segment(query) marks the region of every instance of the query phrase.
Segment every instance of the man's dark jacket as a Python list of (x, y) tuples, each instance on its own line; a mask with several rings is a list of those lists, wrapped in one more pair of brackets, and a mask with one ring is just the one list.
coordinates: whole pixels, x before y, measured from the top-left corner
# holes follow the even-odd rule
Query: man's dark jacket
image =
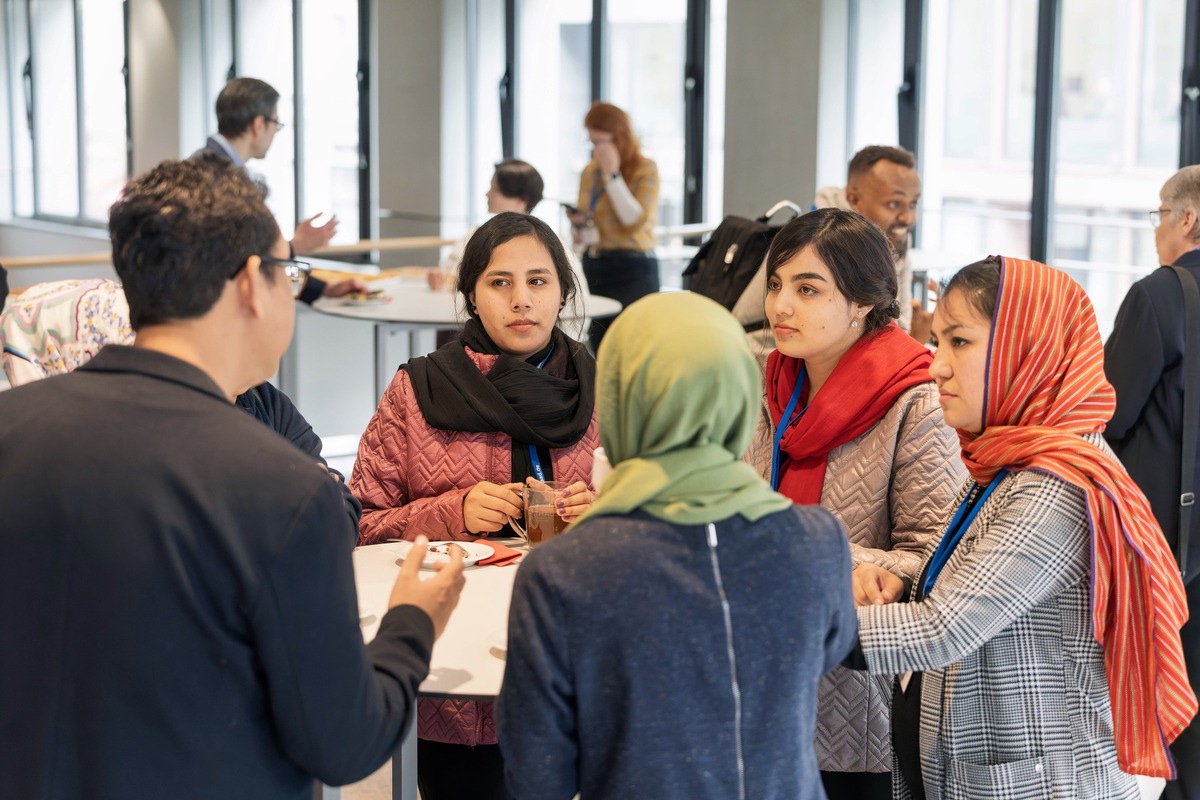
[[(1173, 551), (1178, 540), (1184, 368), (1183, 351), (1185, 330), (1182, 288), (1172, 269), (1160, 268), (1132, 286), (1119, 310), (1113, 330), (1105, 345), (1105, 371), (1117, 394), (1116, 410), (1104, 434), (1135, 482), (1146, 495)], [(1200, 506), (1192, 515), (1189, 545), (1188, 581), (1200, 573)], [(1183, 255), (1175, 264), (1186, 268), (1200, 282), (1200, 251), (1194, 250)], [(1200, 482), (1200, 447), (1195, 477)], [(1200, 491), (1200, 486), (1193, 486), (1191, 491)]]
[(111, 345), (77, 371), (0, 393), (0, 764), (5, 796), (32, 800), (139, 798), (297, 800), (311, 796), (314, 776), (332, 785), (361, 779), (392, 756), (412, 718), (417, 688), (427, 674), (434, 629), (426, 613), (405, 605), (387, 612), (374, 642), (362, 645), (349, 540), (354, 533), (336, 484), (310, 457), (234, 406), (201, 370), (162, 353)]

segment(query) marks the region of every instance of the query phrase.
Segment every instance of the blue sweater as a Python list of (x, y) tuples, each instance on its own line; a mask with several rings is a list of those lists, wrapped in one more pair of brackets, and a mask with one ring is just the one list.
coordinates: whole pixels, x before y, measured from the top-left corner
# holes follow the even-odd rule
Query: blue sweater
[[(856, 639), (857, 624), (850, 585), (851, 562), (845, 534), (833, 515), (818, 507), (794, 507), (751, 523), (737, 515), (716, 524), (715, 548), (704, 526), (674, 526), (641, 513), (596, 518), (531, 552), (517, 575), (510, 614), (508, 663), (498, 708), (498, 726), (509, 788), (517, 800), (566, 800), (579, 791), (584, 799), (640, 797), (728, 800), (739, 797), (739, 782), (754, 800), (824, 798), (813, 748), (818, 680), (841, 661)], [(729, 605), (729, 636), (717, 575)], [(734, 698), (734, 670), (741, 698)]]

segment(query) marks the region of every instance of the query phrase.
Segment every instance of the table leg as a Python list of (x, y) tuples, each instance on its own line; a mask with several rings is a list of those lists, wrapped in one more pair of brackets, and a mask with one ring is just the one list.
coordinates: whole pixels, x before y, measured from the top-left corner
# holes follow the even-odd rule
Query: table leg
[(437, 340), (438, 330), (433, 328), (410, 329), (409, 336), (409, 356), (427, 355), (433, 352), (437, 349)]
[(417, 744), (416, 725), (414, 721), (398, 752), (392, 761), (392, 800), (417, 800)]
[(398, 361), (392, 343), (399, 331), (395, 325), (384, 323), (376, 323), (375, 328), (375, 341), (376, 375), (375, 380), (376, 402), (383, 397), (398, 367), (408, 357), (405, 353), (404, 360)]
[(314, 785), (313, 800), (341, 800), (342, 794), (341, 788), (328, 786), (317, 780)]

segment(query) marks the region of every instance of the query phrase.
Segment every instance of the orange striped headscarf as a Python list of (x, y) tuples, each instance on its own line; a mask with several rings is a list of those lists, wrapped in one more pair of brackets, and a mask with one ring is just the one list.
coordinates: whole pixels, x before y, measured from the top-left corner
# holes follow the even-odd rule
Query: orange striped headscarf
[(992, 328), (984, 404), (985, 426), (980, 435), (959, 432), (964, 461), (975, 480), (986, 485), (1001, 468), (1042, 470), (1085, 491), (1092, 542), (1092, 617), (1095, 637), (1104, 649), (1119, 766), (1127, 772), (1173, 779), (1174, 765), (1167, 748), (1197, 712), (1197, 701), (1187, 679), (1179, 632), (1188, 615), (1184, 590), (1174, 558), (1144, 496), (1122, 466), (1080, 435), (1103, 431), (1115, 408), (1115, 392), (1104, 376), (1102, 345), (1092, 307), (1082, 288), (1066, 274), (1038, 262), (1003, 258)]

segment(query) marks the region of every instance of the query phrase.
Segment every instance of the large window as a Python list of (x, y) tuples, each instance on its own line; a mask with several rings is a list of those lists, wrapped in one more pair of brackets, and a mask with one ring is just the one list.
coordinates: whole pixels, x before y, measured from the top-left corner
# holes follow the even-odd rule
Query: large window
[[(966, 262), (989, 253), (1041, 258), (1071, 273), (1087, 290), (1106, 333), (1130, 284), (1157, 263), (1146, 210), (1156, 207), (1159, 187), (1176, 168), (1180, 142), (1180, 107), (1185, 3), (1180, 0), (1055, 0), (1017, 0), (999, 4), (978, 0), (928, 0), (927, 79), (923, 121), (922, 168), (925, 180), (922, 247), (942, 251), (942, 263)], [(1053, 85), (1047, 59), (1038, 69), (1039, 13), (1054, 10), (1058, 23), (1052, 40), (1058, 69)], [(1035, 97), (1052, 98), (1053, 118), (1034, 118)], [(1048, 204), (1030, 202), (1043, 185), (1052, 188)], [(989, 30), (988, 47), (980, 47), (978, 31)]]
[(128, 175), (127, 131), (125, 85), (124, 13), (122, 0), (89, 0), (79, 4), (81, 41), (80, 45), (82, 85), (81, 100), (84, 171), (83, 176), (83, 216), (89, 219), (106, 220), (108, 209), (120, 193)]
[(640, 0), (608, 0), (608, 100), (627, 112), (641, 141), (643, 152), (657, 163), (660, 182), (658, 225), (677, 225), (683, 222), (684, 170), (684, 101), (686, 0), (659, 0), (651, 4)]
[(334, 243), (358, 241), (360, 229), (359, 192), (358, 3), (323, 0), (301, 0), (302, 54), (301, 85), (303, 89), (302, 116), (296, 121), (302, 124), (302, 189), (299, 205), (305, 217), (321, 212), (338, 215), (339, 227)]
[(296, 223), (296, 135), (298, 128), (295, 112), (295, 91), (292, 0), (255, 0), (251, 2), (239, 2), (237, 8), (236, 64), (238, 76), (259, 78), (272, 85), (280, 95), (276, 115), (285, 127), (276, 133), (267, 157), (248, 164), (249, 170), (265, 179), (270, 191), (267, 201), (285, 237), (289, 237)]
[(1183, 3), (1151, 0), (1062, 0), (1059, 88), (1056, 125), (1057, 140), (1051, 238), (1053, 264), (1069, 269), (1088, 291), (1106, 330), (1130, 284), (1142, 274), (1133, 267), (1149, 267), (1157, 264), (1153, 235), (1145, 211), (1158, 206), (1158, 189), (1176, 166), (1179, 140), (1179, 78), (1182, 62)]
[[(578, 198), (579, 175), (591, 156), (582, 123), (591, 102), (591, 42), (592, 0), (523, 0), (519, 5), (518, 24), (517, 144), (515, 156), (531, 162), (543, 176), (548, 205), (560, 200), (574, 205)], [(560, 220), (565, 224), (565, 218), (557, 211)]]
[(298, 220), (322, 213), (318, 225), (334, 214), (340, 220), (334, 243), (357, 242), (361, 228), (360, 205), (359, 90), (359, 3), (324, 0), (206, 0), (201, 6), (205, 134), (216, 131), (215, 99), (230, 77), (255, 77), (270, 83), (281, 95), (275, 115), (282, 123), (265, 158), (248, 163), (250, 173), (264, 180), (269, 188), (268, 203), (285, 236), (289, 236)]
[(878, 144), (893, 145), (899, 142), (897, 113), (897, 95), (903, 74), (904, 0), (850, 0), (848, 19), (850, 27), (849, 68), (848, 74), (850, 87), (848, 117), (847, 151), (851, 155), (863, 147)]
[(126, 109), (124, 12), (122, 0), (89, 0), (86, 4), (67, 0), (13, 0), (5, 4), (9, 153), (12, 175), (12, 213), (21, 216), (101, 223), (128, 176)]
[[(1037, 0), (992, 3), (987, 0), (929, 0), (923, 140), (919, 167), (923, 175), (921, 223), (921, 249), (941, 251), (949, 259), (967, 263), (992, 253), (1026, 257), (1029, 251), (1029, 214), (1032, 185), (1032, 130)], [(979, 31), (989, 31), (989, 47), (979, 47)]]

